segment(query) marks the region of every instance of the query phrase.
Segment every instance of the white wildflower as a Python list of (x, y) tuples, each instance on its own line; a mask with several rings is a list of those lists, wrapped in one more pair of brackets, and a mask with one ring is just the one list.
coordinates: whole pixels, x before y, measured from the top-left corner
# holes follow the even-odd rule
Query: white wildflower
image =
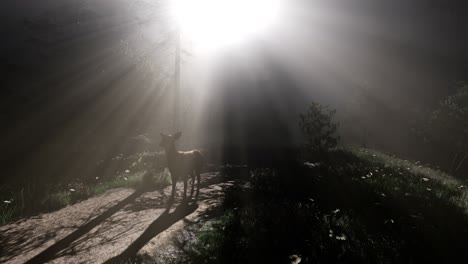
[(340, 236), (336, 236), (336, 238), (335, 236), (336, 240), (344, 241), (348, 238), (343, 234)]

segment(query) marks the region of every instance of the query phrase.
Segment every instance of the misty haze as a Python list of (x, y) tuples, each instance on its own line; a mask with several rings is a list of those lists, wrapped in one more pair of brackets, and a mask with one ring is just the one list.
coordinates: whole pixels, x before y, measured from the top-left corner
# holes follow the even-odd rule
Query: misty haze
[(468, 2), (460, 0), (442, 1), (431, 0), (393, 1), (350, 0), (46, 0), (40, 1), (4, 0), (0, 5), (0, 123), (0, 263), (380, 263), (463, 263), (468, 257)]

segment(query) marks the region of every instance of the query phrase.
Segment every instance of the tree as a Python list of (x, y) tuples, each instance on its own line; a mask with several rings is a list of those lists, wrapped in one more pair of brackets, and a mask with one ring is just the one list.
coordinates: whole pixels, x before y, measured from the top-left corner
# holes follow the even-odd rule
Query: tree
[(336, 110), (330, 110), (328, 106), (322, 106), (321, 104), (313, 102), (308, 108), (306, 112), (300, 115), (300, 120), (299, 125), (306, 139), (306, 147), (315, 152), (322, 152), (334, 147), (336, 147), (339, 141), (339, 136), (335, 135), (339, 124), (333, 121), (333, 118), (336, 113)]
[(440, 101), (438, 108), (432, 112), (429, 121), (427, 132), (428, 140), (439, 144), (446, 147), (451, 153), (452, 159), (449, 171), (452, 173), (457, 173), (468, 158), (468, 84), (464, 83), (460, 83), (455, 93)]

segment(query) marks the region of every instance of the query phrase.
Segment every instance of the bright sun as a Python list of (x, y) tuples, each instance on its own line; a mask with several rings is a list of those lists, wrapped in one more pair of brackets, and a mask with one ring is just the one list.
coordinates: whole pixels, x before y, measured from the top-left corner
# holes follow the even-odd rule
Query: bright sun
[(214, 50), (239, 43), (271, 26), (277, 20), (280, 7), (279, 0), (179, 0), (172, 0), (173, 4), (172, 8), (175, 16), (179, 24), (182, 36), (192, 42), (195, 46), (204, 50)]

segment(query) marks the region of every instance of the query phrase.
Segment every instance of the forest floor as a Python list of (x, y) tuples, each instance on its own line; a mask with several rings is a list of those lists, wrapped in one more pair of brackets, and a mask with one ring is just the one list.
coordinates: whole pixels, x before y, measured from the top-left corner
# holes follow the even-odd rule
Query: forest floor
[(0, 227), (0, 263), (88, 263), (119, 262), (136, 256), (149, 255), (154, 259), (158, 253), (171, 254), (169, 249), (173, 237), (180, 234), (187, 224), (196, 223), (205, 217), (207, 212), (221, 204), (225, 188), (233, 182), (222, 182), (219, 173), (207, 173), (202, 175), (199, 203), (181, 203), (182, 183), (178, 183), (177, 200), (168, 212), (166, 206), (171, 186), (162, 190), (145, 192), (126, 188), (112, 189), (100, 195), (51, 213), (43, 214), (31, 218), (23, 219), (7, 225)]
[(171, 208), (166, 209), (171, 187), (155, 190), (117, 188), (54, 212), (22, 219), (0, 227), (0, 263), (169, 263), (173, 264), (198, 263), (210, 264), (221, 263), (293, 263), (287, 259), (294, 255), (301, 259), (301, 264), (316, 263), (456, 263), (455, 260), (468, 258), (468, 187), (468, 181), (456, 178), (416, 161), (407, 161), (375, 151), (363, 149), (336, 149), (317, 158), (295, 159), (269, 168), (226, 165), (219, 167), (220, 172), (203, 173), (199, 201), (181, 202), (182, 184), (178, 184), (177, 198)]

